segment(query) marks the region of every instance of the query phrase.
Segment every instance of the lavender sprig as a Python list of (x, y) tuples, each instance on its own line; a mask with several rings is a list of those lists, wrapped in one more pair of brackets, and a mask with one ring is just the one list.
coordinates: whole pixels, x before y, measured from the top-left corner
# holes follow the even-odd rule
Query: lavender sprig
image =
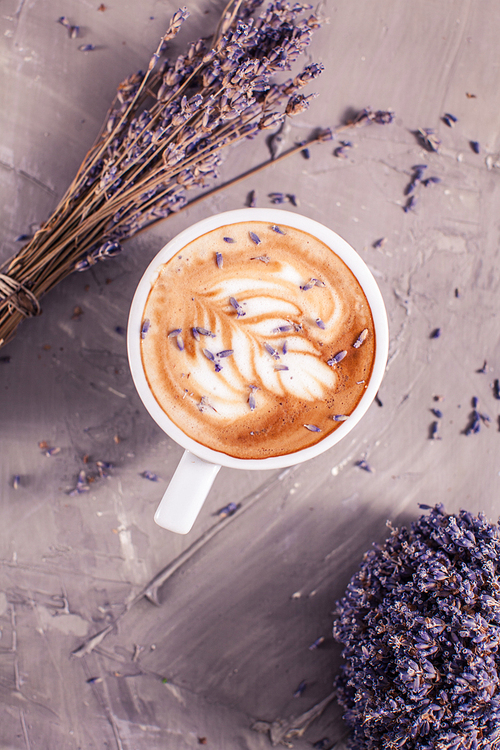
[[(41, 313), (38, 299), (73, 270), (85, 270), (120, 251), (123, 241), (156, 222), (176, 213), (187, 205), (186, 191), (205, 187), (217, 174), (223, 148), (252, 137), (305, 109), (311, 98), (298, 92), (321, 73), (322, 65), (310, 64), (294, 78), (275, 84), (272, 77), (288, 70), (304, 52), (321, 22), (307, 4), (276, 1), (265, 8), (255, 20), (250, 18), (257, 5), (253, 0), (236, 0), (228, 5), (210, 47), (202, 39), (191, 44), (185, 53), (172, 60), (166, 56), (167, 47), (189, 15), (185, 7), (177, 11), (144, 72), (134, 74), (121, 83), (99, 135), (53, 214), (22, 250), (0, 268), (0, 346), (12, 336), (22, 318)], [(65, 18), (59, 22), (70, 27)]]

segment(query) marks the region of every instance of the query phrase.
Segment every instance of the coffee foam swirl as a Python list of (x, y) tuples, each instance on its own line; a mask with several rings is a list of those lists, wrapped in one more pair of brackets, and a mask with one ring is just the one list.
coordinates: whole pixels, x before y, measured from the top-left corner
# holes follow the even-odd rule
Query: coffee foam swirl
[[(332, 419), (335, 413), (349, 414), (361, 397), (364, 386), (353, 379), (368, 381), (373, 362), (374, 344), (373, 324), (366, 299), (353, 275), (331, 250), (311, 236), (285, 226), (283, 236), (259, 221), (216, 229), (191, 243), (159, 270), (143, 314), (151, 323), (142, 344), (144, 368), (153, 393), (164, 410), (188, 435), (208, 446), (241, 457), (252, 458), (291, 452), (319, 440), (338, 426)], [(357, 351), (351, 346), (362, 329), (369, 328), (370, 336)], [(338, 366), (327, 363), (340, 350), (349, 348), (350, 352)], [(303, 427), (318, 423), (318, 435)], [(257, 250), (250, 231), (262, 240)], [(356, 362), (355, 374), (348, 373)], [(223, 242), (229, 235), (235, 242)]]

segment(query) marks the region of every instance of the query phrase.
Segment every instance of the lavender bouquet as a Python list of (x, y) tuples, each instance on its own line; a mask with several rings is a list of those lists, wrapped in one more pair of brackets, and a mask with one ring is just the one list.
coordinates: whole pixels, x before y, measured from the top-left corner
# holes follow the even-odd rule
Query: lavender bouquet
[(224, 12), (210, 45), (201, 39), (189, 45), (187, 52), (171, 60), (164, 53), (189, 14), (185, 7), (175, 13), (145, 72), (134, 74), (121, 83), (98, 136), (70, 186), (49, 219), (17, 255), (0, 268), (0, 346), (9, 340), (24, 317), (40, 314), (39, 298), (74, 270), (81, 271), (121, 251), (122, 242), (148, 226), (182, 209), (187, 203), (186, 190), (204, 187), (209, 179), (216, 177), (223, 149), (278, 125), (284, 118), (304, 111), (313, 95), (305, 96), (300, 90), (321, 73), (322, 65), (308, 64), (299, 75), (280, 83), (272, 83), (273, 74), (287, 72), (309, 44), (314, 30), (321, 25), (317, 15), (308, 13), (312, 6), (278, 0), (268, 6), (255, 21), (252, 15), (263, 0), (231, 0)]
[(351, 730), (351, 746), (357, 750), (397, 750), (493, 750), (500, 747), (500, 531), (480, 514), (477, 518), (463, 510), (457, 515), (447, 514), (439, 504), (407, 529), (395, 530), (387, 541), (366, 554), (359, 571), (352, 579), (342, 600), (338, 604), (333, 636), (344, 645), (343, 655), (346, 661), (337, 680), (338, 700), (345, 709), (345, 719)]

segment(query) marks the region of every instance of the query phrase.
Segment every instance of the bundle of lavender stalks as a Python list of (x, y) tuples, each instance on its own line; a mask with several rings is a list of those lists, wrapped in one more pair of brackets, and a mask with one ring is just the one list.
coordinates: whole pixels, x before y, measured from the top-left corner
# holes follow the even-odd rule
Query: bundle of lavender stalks
[[(308, 64), (299, 75), (282, 83), (271, 83), (273, 74), (288, 70), (309, 44), (314, 30), (321, 25), (318, 16), (309, 13), (311, 6), (278, 1), (269, 5), (255, 21), (252, 15), (262, 0), (232, 0), (226, 8), (210, 46), (203, 39), (190, 44), (186, 53), (171, 61), (165, 55), (167, 45), (177, 34), (189, 14), (185, 8), (176, 12), (145, 73), (133, 74), (119, 86), (100, 133), (89, 151), (69, 188), (50, 218), (17, 255), (0, 268), (0, 346), (10, 340), (22, 318), (40, 313), (39, 298), (70, 273), (83, 270), (120, 252), (122, 242), (146, 227), (178, 211), (187, 204), (186, 191), (192, 188), (203, 188), (210, 178), (216, 177), (222, 149), (278, 125), (284, 118), (304, 111), (313, 95), (305, 96), (299, 91), (321, 73), (322, 65)], [(326, 131), (316, 139), (332, 137)]]

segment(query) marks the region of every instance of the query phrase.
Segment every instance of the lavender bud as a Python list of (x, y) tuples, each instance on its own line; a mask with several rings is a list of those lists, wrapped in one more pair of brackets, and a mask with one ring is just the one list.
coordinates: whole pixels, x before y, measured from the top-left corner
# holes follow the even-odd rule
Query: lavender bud
[(328, 365), (332, 366), (339, 363), (341, 361), (342, 361), (347, 354), (347, 350), (342, 350), (329, 360), (327, 362)]

